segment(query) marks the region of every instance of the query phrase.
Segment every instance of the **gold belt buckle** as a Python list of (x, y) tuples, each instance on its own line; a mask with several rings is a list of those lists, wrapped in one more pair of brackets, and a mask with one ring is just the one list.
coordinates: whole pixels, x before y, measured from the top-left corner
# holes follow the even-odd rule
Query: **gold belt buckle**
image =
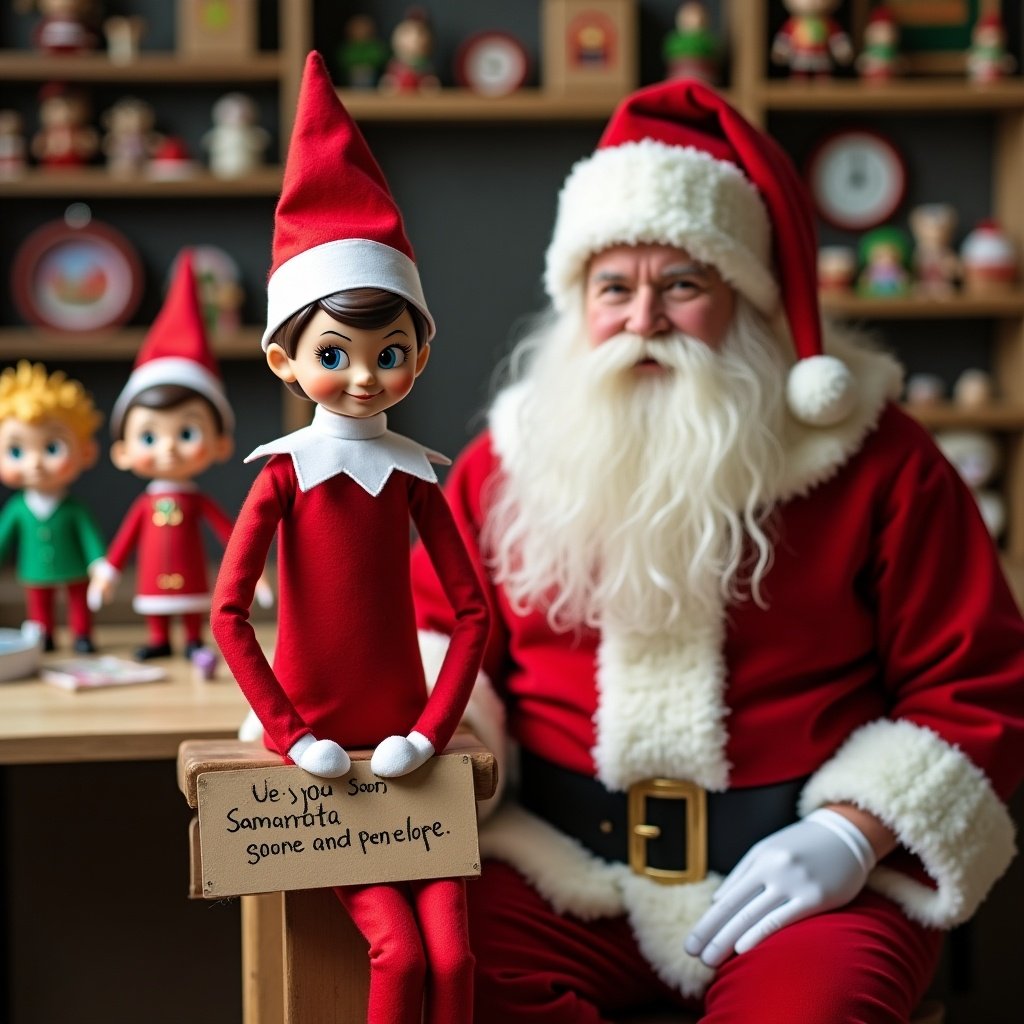
[[(639, 780), (631, 786), (628, 793), (628, 841), (629, 863), (632, 870), (662, 884), (678, 884), (703, 880), (707, 873), (707, 802), (705, 789), (693, 782), (658, 778)], [(660, 827), (645, 822), (647, 798), (685, 800), (686, 828), (686, 865), (684, 869), (666, 869), (649, 867), (646, 860), (646, 841), (660, 837)]]

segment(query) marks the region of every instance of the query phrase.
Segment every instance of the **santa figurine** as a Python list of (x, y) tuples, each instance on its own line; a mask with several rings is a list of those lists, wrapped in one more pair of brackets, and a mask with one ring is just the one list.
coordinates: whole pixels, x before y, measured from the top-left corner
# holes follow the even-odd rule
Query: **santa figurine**
[[(129, 508), (107, 552), (107, 558), (91, 569), (90, 603), (95, 609), (110, 599), (133, 552), (137, 552), (137, 581), (133, 609), (147, 620), (148, 640), (135, 652), (139, 661), (171, 655), (170, 618), (181, 615), (186, 633), (185, 656), (191, 659), (203, 646), (202, 627), (211, 607), (202, 526), (206, 521), (221, 542), (226, 544), (234, 522), (218, 505), (199, 490), (193, 479), (232, 455), (234, 415), (206, 337), (191, 255), (183, 253), (165, 302), (140, 349), (132, 373), (116, 401), (111, 416), (111, 460), (117, 468), (149, 481), (144, 493)], [(261, 601), (268, 602), (268, 592), (261, 586)]]
[[(311, 425), (257, 448), (246, 461), (267, 458), (240, 513), (221, 566), (214, 595), (211, 625), (222, 654), (265, 730), (265, 744), (312, 774), (330, 778), (346, 775), (351, 764), (347, 749), (374, 747), (370, 768), (381, 777), (403, 776), (447, 746), (461, 717), (478, 671), (489, 626), (486, 600), (431, 464), (443, 460), (428, 448), (388, 431), (386, 411), (405, 397), (426, 365), (434, 329), (400, 212), (364, 139), (337, 97), (320, 55), (312, 52), (306, 64), (275, 224), (264, 348), (269, 367), (293, 392), (317, 404)], [(334, 891), (370, 944), (369, 1021), (373, 1024), (470, 1023), (473, 962), (467, 939), (465, 889), (462, 879), (429, 879), (397, 884), (339, 887)], [(409, 560), (410, 518), (429, 553), (457, 621), (448, 657), (428, 698), (413, 614)], [(277, 540), (280, 605), (274, 662), (269, 664), (246, 617), (256, 583), (275, 536)], [(429, 978), (424, 1016), (423, 969)]]
[(846, 65), (853, 60), (853, 50), (848, 35), (831, 16), (838, 5), (838, 0), (784, 0), (784, 6), (790, 15), (774, 38), (771, 51), (772, 62), (787, 66), (794, 77), (830, 78), (835, 63)]

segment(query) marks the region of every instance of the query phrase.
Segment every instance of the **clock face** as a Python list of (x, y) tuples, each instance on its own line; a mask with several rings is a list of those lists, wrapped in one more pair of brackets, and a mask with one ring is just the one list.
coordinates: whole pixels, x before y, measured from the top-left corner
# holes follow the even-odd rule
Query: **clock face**
[(515, 38), (504, 32), (481, 32), (466, 41), (460, 49), (456, 61), (456, 76), (460, 84), (484, 96), (504, 96), (519, 88), (527, 77), (529, 62), (525, 49)]
[(894, 214), (904, 196), (906, 183), (905, 165), (898, 151), (888, 140), (873, 132), (860, 130), (839, 132), (826, 138), (813, 153), (808, 166), (809, 185), (819, 214), (825, 221), (838, 228), (854, 231), (862, 231), (881, 225)]

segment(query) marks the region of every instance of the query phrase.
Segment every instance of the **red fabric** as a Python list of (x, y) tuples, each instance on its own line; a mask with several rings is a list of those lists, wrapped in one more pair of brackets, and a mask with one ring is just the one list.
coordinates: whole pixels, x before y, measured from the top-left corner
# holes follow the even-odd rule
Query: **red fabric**
[(380, 242), (414, 259), (412, 247), (405, 233), (403, 221), (382, 172), (354, 121), (340, 102), (320, 54), (314, 51), (307, 56), (288, 153), (281, 195), (275, 214), (271, 276), (287, 259), (322, 244), (343, 239), (359, 238)]
[(161, 309), (141, 345), (134, 364), (135, 369), (155, 359), (170, 358), (186, 359), (199, 364), (219, 380), (220, 371), (207, 340), (204, 318), (194, 275), (192, 253), (186, 249), (179, 256), (172, 282)]
[(692, 146), (717, 159), (737, 165), (756, 187), (767, 208), (771, 222), (777, 274), (783, 303), (799, 359), (822, 354), (821, 324), (817, 290), (817, 237), (815, 217), (806, 185), (783, 149), (772, 139), (753, 126), (711, 88), (695, 80), (669, 80), (636, 91), (623, 100), (611, 118), (599, 142), (598, 149), (649, 139), (673, 146)]
[(422, 1024), (472, 1024), (473, 958), (467, 936), (466, 883), (461, 879), (435, 879), (403, 883), (335, 888), (335, 892), (370, 945), (370, 982), (367, 1024)]
[[(39, 587), (23, 585), (26, 602), (26, 616), (28, 620), (40, 623), (45, 634), (52, 635), (55, 629), (54, 603), (57, 587)], [(92, 622), (91, 613), (87, 604), (88, 581), (80, 581), (66, 584), (68, 603), (68, 625), (74, 637), (90, 637)]]
[(170, 643), (170, 616), (164, 615), (147, 615), (145, 618), (147, 626), (148, 644), (156, 649)]
[[(1004, 801), (1024, 775), (1024, 695), (1024, 627), (971, 494), (922, 428), (892, 406), (861, 449), (832, 479), (779, 509), (774, 565), (766, 582), (767, 610), (747, 601), (729, 609), (724, 650), (727, 670), (727, 747), (731, 786), (746, 787), (799, 777), (817, 770), (858, 726), (882, 717), (903, 718), (930, 728), (958, 748), (986, 774)], [(568, 768), (593, 774), (596, 633), (553, 634), (541, 615), (516, 616), (501, 591), (491, 588), (492, 622), (483, 667), (507, 703), (510, 733), (527, 747)], [(448, 481), (449, 500), (468, 546), (485, 576), (478, 545), (483, 487), (499, 467), (485, 434), (455, 464)], [(419, 551), (413, 557), (419, 627), (445, 634), (452, 626), (429, 564)]]
[[(893, 903), (867, 891), (847, 907), (788, 926), (748, 952), (725, 962), (705, 996), (703, 1024), (832, 1024), (839, 1021), (891, 1024), (908, 1021), (935, 970), (941, 946), (941, 933), (912, 924)], [(598, 1024), (614, 1015), (658, 1005), (698, 1009), (660, 981), (639, 952), (628, 921), (624, 917), (587, 921), (556, 913), (512, 867), (488, 860), (480, 880), (468, 885), (471, 942), (477, 959), (476, 1020), (490, 1024)]]
[[(214, 592), (212, 629), (223, 656), (264, 728), (268, 747), (284, 754), (305, 733), (349, 747), (371, 747), (389, 735), (421, 731), (439, 751), (448, 744), (469, 698), (487, 633), (487, 611), (481, 587), (439, 486), (395, 471), (376, 498), (342, 473), (305, 492), (299, 492), (290, 456), (271, 458), (254, 482), (227, 547)], [(408, 535), (410, 514), (440, 576), (439, 591), (449, 603), (452, 644), (433, 693), (428, 700), (415, 629), (410, 579)], [(254, 589), (276, 532), (278, 536), (278, 628), (273, 669), (262, 654), (248, 619)]]
[[(147, 491), (137, 498), (126, 514), (107, 552), (107, 560), (121, 572), (137, 547), (137, 595), (175, 597), (203, 595), (209, 592), (206, 568), (206, 559), (201, 526), (203, 519), (208, 523), (221, 543), (226, 545), (232, 530), (232, 520), (213, 500), (197, 491), (151, 493)], [(169, 589), (167, 577), (181, 576), (180, 585)]]

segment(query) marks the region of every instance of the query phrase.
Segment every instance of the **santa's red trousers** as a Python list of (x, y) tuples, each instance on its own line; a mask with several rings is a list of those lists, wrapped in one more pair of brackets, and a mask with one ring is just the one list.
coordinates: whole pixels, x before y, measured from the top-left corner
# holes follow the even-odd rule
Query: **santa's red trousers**
[(658, 979), (639, 951), (627, 921), (621, 917), (587, 922), (559, 914), (513, 869), (501, 863), (485, 862), (482, 878), (469, 883), (470, 937), (477, 964), (475, 1020), (481, 1024), (599, 1024), (619, 1014), (660, 1005), (703, 1011), (702, 1024), (831, 1024), (856, 1021), (860, 1024), (906, 1024), (937, 967), (943, 933), (911, 923), (892, 902), (867, 891), (847, 907), (789, 925), (743, 955), (731, 957), (718, 971), (702, 1002), (685, 1000)]
[(474, 959), (468, 943), (466, 889), (463, 879), (436, 879), (401, 883), (338, 887), (334, 891), (369, 944), (370, 980), (367, 1024), (421, 1024), (466, 1024), (472, 1024)]

